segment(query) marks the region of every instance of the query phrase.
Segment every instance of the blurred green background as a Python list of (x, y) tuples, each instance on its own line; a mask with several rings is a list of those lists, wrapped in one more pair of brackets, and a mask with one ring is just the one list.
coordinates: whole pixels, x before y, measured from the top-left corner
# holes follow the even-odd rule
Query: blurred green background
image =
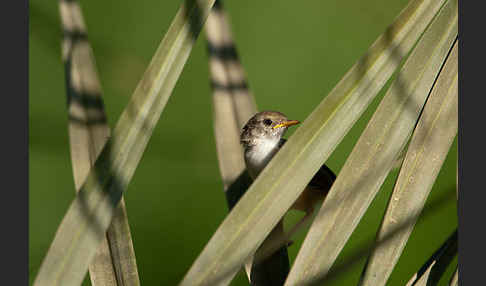
[[(173, 285), (178, 283), (228, 212), (219, 173), (212, 127), (212, 111), (205, 38), (202, 32), (150, 141), (125, 197), (140, 277), (142, 285)], [(282, 111), (293, 119), (303, 120), (407, 4), (408, 0), (347, 0), (308, 1), (268, 0), (264, 1), (223, 1), (231, 17), (232, 27), (243, 66), (247, 71), (250, 88), (255, 95), (259, 110), (269, 109)], [(30, 0), (29, 61), (29, 128), (30, 150), (29, 169), (30, 189), (29, 212), (29, 271), (31, 284), (56, 230), (75, 193), (70, 160), (64, 77), (60, 46), (61, 33), (57, 1)], [(104, 99), (110, 126), (114, 127), (117, 120), (179, 7), (181, 1), (105, 1), (83, 0), (81, 4), (104, 92)], [(419, 221), (388, 285), (403, 285), (420, 266), (457, 226), (455, 195), (457, 142), (455, 142)], [(397, 173), (392, 172), (337, 262), (338, 270), (329, 285), (356, 285), (366, 258), (363, 252), (373, 240)], [(337, 174), (382, 96), (382, 92), (328, 160), (328, 164)], [(306, 234), (302, 231), (289, 249), (290, 258), (294, 259)], [(240, 271), (232, 285), (247, 285), (245, 275)], [(301, 214), (292, 213), (286, 223), (295, 222)], [(89, 285), (88, 277), (84, 284)]]

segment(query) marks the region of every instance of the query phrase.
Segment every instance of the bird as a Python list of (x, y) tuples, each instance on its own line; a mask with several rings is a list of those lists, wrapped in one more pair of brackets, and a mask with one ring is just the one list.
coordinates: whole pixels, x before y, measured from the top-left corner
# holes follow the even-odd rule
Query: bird
[[(255, 180), (260, 173), (285, 143), (286, 139), (282, 138), (289, 127), (299, 124), (299, 120), (289, 120), (285, 114), (277, 111), (263, 111), (255, 114), (249, 119), (242, 129), (240, 137), (240, 142), (243, 147), (246, 167), (251, 178)], [(324, 163), (311, 180), (297, 200), (293, 204), (290, 209), (301, 211), (305, 213), (304, 217), (298, 222), (293, 227), (286, 235), (288, 239), (288, 246), (293, 242), (289, 238), (298, 231), (312, 216), (316, 204), (324, 199), (336, 178), (335, 173), (327, 166)]]

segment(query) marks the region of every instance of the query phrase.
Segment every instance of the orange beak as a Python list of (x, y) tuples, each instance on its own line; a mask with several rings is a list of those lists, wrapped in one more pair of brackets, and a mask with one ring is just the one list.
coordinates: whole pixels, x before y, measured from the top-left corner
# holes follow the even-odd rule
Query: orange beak
[(288, 120), (273, 127), (273, 129), (282, 127), (286, 127), (294, 125), (301, 123), (300, 122), (296, 120)]

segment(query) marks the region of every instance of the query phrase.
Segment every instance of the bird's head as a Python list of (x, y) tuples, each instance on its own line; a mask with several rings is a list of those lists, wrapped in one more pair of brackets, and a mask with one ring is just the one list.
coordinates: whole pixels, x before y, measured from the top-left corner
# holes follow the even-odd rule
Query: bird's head
[(288, 120), (286, 116), (282, 113), (274, 111), (264, 111), (256, 114), (251, 118), (249, 120), (243, 128), (240, 138), (240, 141), (245, 148), (256, 145), (261, 141), (276, 141), (278, 142), (287, 129), (287, 128), (300, 122), (296, 120)]

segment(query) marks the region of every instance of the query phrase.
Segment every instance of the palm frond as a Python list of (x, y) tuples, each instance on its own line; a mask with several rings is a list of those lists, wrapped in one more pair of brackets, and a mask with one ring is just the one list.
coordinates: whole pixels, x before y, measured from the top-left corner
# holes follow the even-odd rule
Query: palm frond
[[(102, 148), (108, 139), (110, 132), (104, 109), (101, 86), (96, 69), (94, 57), (91, 46), (87, 38), (87, 34), (81, 9), (77, 1), (71, 1), (59, 0), (59, 7), (64, 36), (62, 47), (65, 70), (69, 118), (69, 131), (73, 172), (76, 191), (80, 189)], [(92, 285), (140, 285), (135, 255), (128, 222), (124, 199), (122, 198), (104, 239), (89, 266), (90, 277)]]
[[(207, 19), (206, 26), (206, 32), (208, 44), (209, 63), (213, 101), (214, 132), (220, 172), (223, 180), (223, 185), (230, 211), (251, 184), (251, 179), (246, 171), (242, 148), (239, 139), (241, 129), (250, 117), (257, 112), (255, 101), (249, 88), (244, 70), (240, 62), (231, 30), (227, 13), (224, 8), (222, 1), (217, 0)], [(283, 284), (290, 268), (287, 250), (284, 246), (262, 262), (254, 263), (252, 258), (244, 264), (247, 276), (252, 285), (279, 285)], [(279, 222), (268, 238), (268, 242), (262, 244), (262, 250), (276, 238), (284, 238), (283, 222)]]
[(428, 28), (391, 86), (353, 149), (329, 193), (306, 237), (285, 285), (310, 284), (325, 280), (335, 260), (369, 206), (392, 167), (394, 162), (406, 144), (411, 134), (439, 71), (457, 35), (457, 1), (448, 1)]
[(186, 0), (179, 10), (128, 104), (117, 123), (112, 136), (107, 142), (83, 185), (67, 211), (57, 231), (54, 239), (38, 272), (34, 285), (79, 285), (84, 277), (90, 262), (103, 239), (123, 193), (127, 188), (158, 120), (168, 100), (204, 22), (215, 0), (202, 1)]
[[(413, 1), (404, 10), (396, 20), (387, 30), (370, 48), (364, 57), (358, 61), (331, 92), (305, 121), (267, 166), (225, 219), (182, 280), (181, 285), (203, 285), (226, 284), (249, 256), (251, 256), (296, 199), (315, 173), (390, 77), (401, 61), (410, 50), (444, 2), (440, 1)], [(295, 176), (295, 170), (299, 170), (299, 175)]]
[(377, 238), (376, 247), (370, 256), (361, 284), (366, 285), (385, 285), (389, 276), (394, 268), (405, 246), (423, 207), (457, 132), (458, 121), (457, 106), (458, 91), (457, 86), (457, 56), (457, 40), (436, 82), (415, 130), (397, 181), (391, 197)]

